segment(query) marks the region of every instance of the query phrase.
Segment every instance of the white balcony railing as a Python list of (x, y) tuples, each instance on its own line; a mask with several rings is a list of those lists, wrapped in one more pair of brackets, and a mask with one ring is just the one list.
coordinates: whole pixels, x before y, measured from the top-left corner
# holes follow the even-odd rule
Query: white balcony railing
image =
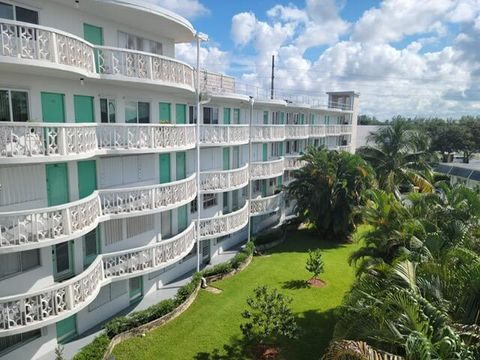
[(278, 211), (281, 208), (283, 199), (283, 192), (281, 192), (272, 196), (254, 199), (252, 199), (251, 204), (251, 216), (256, 216), (263, 215)]
[(200, 144), (208, 146), (223, 145), (240, 145), (248, 143), (249, 139), (249, 125), (202, 125), (200, 128)]
[(214, 238), (226, 235), (240, 230), (247, 225), (248, 221), (248, 201), (241, 209), (234, 212), (228, 214), (210, 218), (200, 220), (200, 239), (203, 240)]
[(78, 159), (111, 153), (165, 152), (186, 150), (196, 147), (195, 125), (125, 124), (76, 124), (17, 122), (0, 122), (0, 163), (43, 162), (61, 161), (71, 159)]
[(59, 321), (78, 312), (94, 300), (99, 292), (101, 287), (109, 282), (140, 275), (144, 273), (162, 268), (181, 259), (189, 253), (195, 244), (195, 226), (193, 222), (186, 230), (170, 239), (149, 246), (118, 252), (99, 255), (95, 260), (84, 272), (69, 280), (46, 288), (41, 290), (28, 293), (0, 298), (0, 336), (6, 336), (39, 328)]
[(340, 133), (343, 134), (348, 134), (352, 133), (352, 125), (341, 125), (340, 129)]
[(299, 125), (287, 124), (286, 126), (285, 135), (287, 139), (301, 139), (308, 138), (309, 136), (309, 125)]
[[(54, 64), (56, 68), (79, 72), (84, 75), (93, 78), (110, 78), (122, 80), (134, 80), (149, 81), (158, 84), (174, 84), (193, 90), (193, 68), (187, 64), (171, 58), (154, 54), (118, 48), (99, 46), (94, 45), (74, 35), (51, 28), (10, 20), (0, 19), (0, 55), (16, 61), (21, 60), (37, 60), (40, 66), (50, 66)], [(98, 53), (98, 70), (95, 64), (95, 53)]]
[(326, 125), (326, 135), (340, 135), (341, 133), (341, 125)]
[(195, 174), (186, 179), (165, 184), (136, 188), (109, 190), (98, 190), (85, 198), (74, 202), (47, 208), (0, 213), (0, 253), (17, 251), (49, 245), (77, 238), (94, 229), (100, 221), (104, 221), (114, 218), (121, 218), (140, 215), (172, 209), (186, 204), (194, 199), (196, 195), (196, 189)]
[(325, 137), (326, 133), (326, 126), (324, 125), (310, 125), (309, 127), (309, 131), (310, 137), (314, 138)]
[(207, 91), (215, 93), (236, 93), (235, 84), (235, 78), (230, 76), (225, 75), (220, 73), (215, 73), (205, 70), (200, 70), (200, 89), (203, 91)]
[(300, 160), (301, 155), (300, 154), (296, 155), (287, 155), (289, 154), (285, 155), (285, 159), (284, 166), (285, 170), (295, 170), (299, 169), (305, 165), (303, 161)]
[(253, 142), (264, 142), (281, 141), (285, 140), (285, 125), (275, 125), (269, 124), (267, 125), (252, 125), (251, 134)]
[(193, 87), (193, 68), (185, 63), (163, 56), (143, 52), (117, 48), (100, 46), (95, 46), (98, 50), (99, 68), (99, 73), (103, 75), (122, 76), (128, 78), (132, 78), (148, 80), (159, 82), (181, 84), (189, 87)]
[(262, 162), (253, 162), (251, 168), (251, 172), (250, 176), (252, 180), (266, 179), (269, 178), (280, 176), (284, 173), (284, 157), (278, 159)]
[(248, 185), (248, 164), (240, 168), (231, 170), (215, 171), (211, 171), (201, 172), (200, 177), (200, 188), (201, 192), (206, 193), (210, 193), (230, 191), (234, 190), (239, 189)]

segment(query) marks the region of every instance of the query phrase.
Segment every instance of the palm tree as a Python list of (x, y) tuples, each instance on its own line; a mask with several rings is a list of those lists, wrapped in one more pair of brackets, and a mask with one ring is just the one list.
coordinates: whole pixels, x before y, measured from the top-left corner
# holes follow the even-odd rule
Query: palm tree
[(363, 193), (374, 181), (373, 172), (364, 160), (358, 156), (345, 152), (329, 151), (325, 149), (317, 149), (310, 147), (301, 159), (306, 165), (294, 173), (295, 179), (287, 188), (289, 196), (296, 200), (296, 206), (301, 218), (311, 223), (322, 236), (343, 240), (350, 234), (354, 227), (354, 209), (362, 203)]
[(428, 147), (428, 140), (418, 132), (410, 129), (407, 123), (403, 121), (397, 121), (384, 127), (369, 136), (368, 142), (373, 144), (358, 149), (358, 154), (371, 164), (377, 175), (380, 187), (385, 190), (394, 193), (399, 199), (401, 191), (415, 186), (420, 192), (433, 192), (433, 185), (426, 179), (433, 178), (432, 170), (429, 164), (431, 157), (427, 151)]

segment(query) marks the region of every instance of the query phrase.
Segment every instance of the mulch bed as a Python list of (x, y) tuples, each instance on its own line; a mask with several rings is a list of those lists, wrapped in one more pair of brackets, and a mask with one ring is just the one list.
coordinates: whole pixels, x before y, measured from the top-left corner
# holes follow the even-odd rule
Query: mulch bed
[(326, 282), (320, 279), (317, 279), (313, 278), (307, 281), (307, 282), (310, 286), (320, 288), (324, 287), (326, 284)]

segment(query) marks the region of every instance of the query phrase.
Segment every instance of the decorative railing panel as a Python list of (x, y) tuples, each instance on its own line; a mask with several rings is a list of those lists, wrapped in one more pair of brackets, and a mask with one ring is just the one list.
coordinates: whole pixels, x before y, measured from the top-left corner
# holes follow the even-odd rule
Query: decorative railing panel
[(274, 212), (279, 210), (282, 205), (283, 197), (283, 192), (281, 192), (272, 196), (254, 199), (252, 199), (251, 204), (251, 216), (255, 216), (262, 215)]
[(299, 169), (304, 166), (305, 163), (304, 162), (300, 160), (301, 155), (300, 154), (298, 155), (286, 155), (285, 158), (285, 166), (284, 164), (285, 170), (295, 170)]
[(200, 190), (205, 193), (211, 192), (222, 192), (234, 190), (248, 185), (248, 164), (242, 167), (237, 169), (231, 170), (202, 172), (200, 175)]
[(270, 178), (282, 175), (284, 170), (284, 157), (277, 159), (264, 162), (256, 162), (252, 163), (250, 176), (252, 180), (254, 180)]
[(285, 140), (285, 125), (252, 125), (251, 133), (252, 141), (257, 142), (262, 142), (281, 141)]
[(310, 127), (309, 131), (310, 137), (325, 137), (326, 133), (326, 126), (324, 125), (310, 125)]
[(200, 238), (203, 240), (223, 236), (232, 233), (241, 229), (248, 223), (248, 201), (242, 208), (234, 212), (224, 215), (206, 219), (200, 219)]
[(297, 139), (308, 138), (309, 136), (309, 126), (307, 125), (297, 125), (287, 124), (286, 127), (285, 131), (285, 135), (287, 139)]
[(203, 145), (233, 145), (244, 144), (248, 143), (249, 139), (249, 125), (202, 125), (200, 129), (200, 143)]
[(170, 239), (149, 246), (118, 252), (99, 255), (95, 260), (84, 272), (69, 280), (38, 291), (0, 298), (0, 335), (6, 336), (45, 326), (56, 322), (79, 311), (95, 299), (101, 287), (111, 281), (119, 280), (126, 277), (137, 276), (143, 272), (159, 269), (179, 260), (188, 254), (195, 244), (195, 224), (192, 223), (186, 230)]
[(326, 125), (326, 134), (329, 135), (339, 135), (341, 132), (341, 125)]
[(208, 91), (216, 93), (235, 93), (235, 78), (223, 74), (210, 72), (206, 70), (200, 70), (200, 89), (203, 91)]
[(341, 125), (340, 132), (342, 134), (350, 134), (352, 131), (352, 125)]

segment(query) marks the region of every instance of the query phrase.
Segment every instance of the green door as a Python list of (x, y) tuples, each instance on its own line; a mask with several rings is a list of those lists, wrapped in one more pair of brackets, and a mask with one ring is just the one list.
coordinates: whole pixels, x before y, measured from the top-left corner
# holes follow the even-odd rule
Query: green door
[(176, 155), (176, 180), (186, 179), (186, 153), (184, 152), (177, 152)]
[(96, 228), (88, 233), (84, 236), (83, 246), (84, 264), (84, 268), (88, 267), (96, 258), (100, 252), (100, 240), (99, 233)]
[(269, 113), (268, 111), (264, 111), (263, 116), (263, 124), (268, 124), (268, 117)]
[(60, 281), (71, 277), (74, 275), (73, 258), (73, 241), (69, 241), (58, 244), (52, 246), (52, 259), (54, 279), (56, 281)]
[(171, 169), (170, 158), (170, 154), (160, 154), (160, 183), (162, 184), (167, 183), (171, 181)]
[(79, 198), (83, 198), (93, 193), (97, 189), (96, 168), (96, 160), (89, 160), (85, 161), (77, 161), (77, 172), (79, 192)]
[[(84, 23), (83, 25), (84, 35), (84, 39), (89, 42), (95, 45), (102, 45), (104, 44), (103, 35), (103, 29), (100, 27)], [(98, 51), (96, 48), (94, 51), (94, 54), (96, 67), (97, 73), (99, 69)]]
[(171, 123), (171, 104), (169, 103), (160, 102), (159, 105), (159, 120), (161, 124), (170, 123)]
[(90, 96), (74, 95), (74, 103), (75, 123), (91, 123), (95, 122), (94, 113), (94, 98)]
[(223, 120), (224, 124), (230, 124), (231, 122), (231, 109), (229, 108), (224, 108), (224, 115)]
[(41, 92), (42, 117), (43, 122), (60, 123), (64, 123), (65, 119), (64, 94), (57, 93)]
[(283, 142), (280, 142), (279, 145), (279, 152), (280, 156), (283, 156), (284, 155), (283, 150)]
[(142, 298), (143, 288), (143, 279), (142, 275), (137, 277), (131, 278), (129, 280), (129, 293), (130, 303), (136, 302)]
[(77, 332), (76, 325), (76, 315), (67, 318), (56, 323), (57, 342), (61, 344), (64, 343), (76, 336)]
[(176, 104), (176, 123), (179, 124), (186, 124), (187, 121), (186, 116), (187, 112), (186, 111), (186, 105), (184, 104)]
[(47, 164), (46, 167), (47, 196), (48, 202), (48, 206), (53, 206), (63, 204), (69, 202), (68, 179), (68, 172), (66, 163), (58, 163), (54, 164)]
[(268, 159), (268, 144), (263, 144), (262, 147), (262, 159), (263, 161), (267, 161)]
[(187, 213), (187, 205), (181, 206), (183, 207), (178, 208), (178, 231), (180, 232), (186, 229), (187, 227), (188, 222)]
[(223, 170), (230, 170), (230, 148), (224, 148), (223, 151)]
[(284, 124), (285, 120), (285, 114), (286, 113), (282, 112), (280, 114), (280, 124)]

